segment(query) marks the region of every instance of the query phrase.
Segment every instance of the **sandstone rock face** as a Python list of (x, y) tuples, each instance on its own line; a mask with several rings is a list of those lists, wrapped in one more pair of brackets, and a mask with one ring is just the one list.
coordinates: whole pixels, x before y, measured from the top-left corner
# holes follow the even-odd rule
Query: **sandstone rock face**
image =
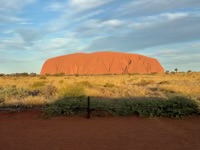
[(151, 73), (163, 73), (164, 71), (163, 67), (160, 64), (156, 59), (136, 54), (123, 53), (117, 52), (97, 52), (93, 53), (88, 53), (90, 54), (82, 53), (78, 53), (66, 55), (48, 59), (44, 64), (41, 70), (41, 75), (50, 74), (56, 74), (63, 73), (69, 75), (88, 75), (109, 74), (129, 74), (138, 73), (142, 74)]

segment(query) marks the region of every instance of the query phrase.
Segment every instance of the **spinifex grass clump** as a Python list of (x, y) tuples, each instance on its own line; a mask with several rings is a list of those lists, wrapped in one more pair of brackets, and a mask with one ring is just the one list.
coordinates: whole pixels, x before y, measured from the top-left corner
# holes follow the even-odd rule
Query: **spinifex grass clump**
[(68, 85), (63, 88), (60, 92), (60, 96), (65, 98), (66, 97), (80, 97), (85, 95), (85, 90), (84, 85), (80, 84), (71, 84), (73, 85)]
[(57, 88), (55, 86), (51, 85), (48, 85), (44, 87), (42, 91), (42, 93), (46, 100), (47, 99), (52, 99), (56, 96), (57, 92)]
[(37, 81), (33, 83), (32, 86), (34, 88), (42, 87), (45, 86), (46, 82), (47, 81)]
[(16, 99), (22, 99), (28, 96), (29, 94), (27, 90), (23, 88), (18, 88), (14, 86), (10, 87), (2, 88), (0, 90), (0, 98), (3, 99), (15, 98)]
[[(183, 97), (174, 97), (168, 100), (159, 99), (131, 100), (91, 100), (91, 109), (94, 113), (96, 111), (105, 112), (112, 115), (123, 116), (136, 115), (140, 116), (153, 117), (170, 117), (174, 118), (175, 117), (177, 118), (190, 115), (197, 114), (198, 114), (198, 105), (193, 101), (187, 98)], [(87, 106), (87, 102), (86, 98), (82, 97), (76, 98), (64, 97), (66, 98), (61, 99), (53, 104), (53, 105), (48, 106), (45, 110), (47, 114), (52, 115), (56, 115), (65, 114), (69, 115), (81, 112), (86, 111)]]
[(111, 83), (107, 83), (103, 86), (106, 87), (111, 87), (109, 88), (115, 87), (115, 85)]

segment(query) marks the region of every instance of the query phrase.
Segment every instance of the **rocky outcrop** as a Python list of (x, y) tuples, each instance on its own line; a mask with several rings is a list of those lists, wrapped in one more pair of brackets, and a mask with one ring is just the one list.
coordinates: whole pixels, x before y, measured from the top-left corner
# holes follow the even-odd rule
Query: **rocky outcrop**
[(128, 74), (139, 73), (143, 74), (150, 73), (163, 73), (164, 71), (163, 67), (160, 64), (156, 59), (148, 57), (142, 55), (125, 53), (115, 52), (97, 52), (93, 53), (78, 53), (66, 55), (48, 59), (43, 65), (42, 69), (41, 70), (41, 75), (50, 74), (58, 74), (62, 73), (70, 75), (74, 75), (78, 74), (81, 75), (88, 75), (109, 74)]

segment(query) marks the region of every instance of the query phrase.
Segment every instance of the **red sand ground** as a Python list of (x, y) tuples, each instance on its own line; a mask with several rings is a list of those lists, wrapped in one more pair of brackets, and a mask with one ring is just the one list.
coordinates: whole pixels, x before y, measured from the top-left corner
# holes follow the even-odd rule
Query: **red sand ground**
[(45, 62), (41, 70), (41, 75), (50, 74), (57, 74), (62, 73), (74, 75), (77, 74), (85, 74), (83, 75), (92, 74), (118, 74), (139, 73), (143, 74), (146, 73), (151, 73), (155, 72), (159, 73), (163, 73), (164, 71), (163, 67), (160, 64), (156, 59), (148, 57), (141, 55), (125, 53), (115, 52), (95, 52), (97, 53), (92, 53), (88, 54), (84, 53), (78, 53), (67, 55), (57, 57), (49, 59)]
[(165, 118), (161, 119), (153, 119), (133, 117), (116, 117), (94, 118), (89, 120), (83, 117), (58, 117), (45, 120), (46, 119), (38, 118), (38, 113), (28, 112), (11, 114), (5, 113), (0, 113), (0, 150), (47, 150), (51, 149), (56, 150), (137, 150), (196, 150), (200, 150), (200, 118), (196, 117), (181, 119), (169, 119)]

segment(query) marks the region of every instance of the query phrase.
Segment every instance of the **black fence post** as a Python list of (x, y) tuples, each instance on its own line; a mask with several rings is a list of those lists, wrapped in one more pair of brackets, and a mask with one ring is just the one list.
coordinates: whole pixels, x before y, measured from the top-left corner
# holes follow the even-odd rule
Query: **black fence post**
[(90, 112), (91, 114), (90, 109), (90, 97), (88, 96), (87, 102), (88, 100), (87, 111), (87, 118), (90, 119), (91, 117), (91, 116)]

